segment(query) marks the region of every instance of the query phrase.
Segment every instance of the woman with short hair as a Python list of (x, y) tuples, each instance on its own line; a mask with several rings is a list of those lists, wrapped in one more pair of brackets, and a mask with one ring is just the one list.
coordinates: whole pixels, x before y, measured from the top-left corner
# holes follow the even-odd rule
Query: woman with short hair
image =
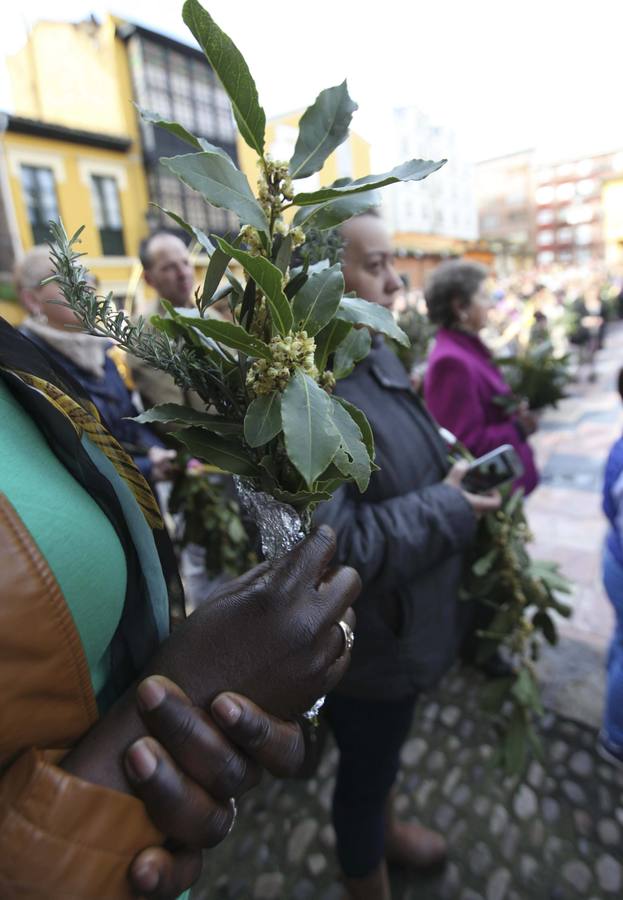
[(490, 304), (486, 283), (487, 271), (480, 265), (463, 260), (445, 262), (432, 273), (424, 292), (430, 321), (438, 327), (435, 342), (429, 358), (424, 387), (425, 404), (441, 426), (449, 430), (477, 457), (504, 444), (512, 444), (520, 458), (525, 472), (514, 484), (528, 494), (537, 486), (538, 476), (532, 452), (527, 439), (536, 430), (537, 420), (524, 401), (515, 413), (509, 413), (498, 399), (511, 395), (511, 390), (478, 333), (486, 326)]

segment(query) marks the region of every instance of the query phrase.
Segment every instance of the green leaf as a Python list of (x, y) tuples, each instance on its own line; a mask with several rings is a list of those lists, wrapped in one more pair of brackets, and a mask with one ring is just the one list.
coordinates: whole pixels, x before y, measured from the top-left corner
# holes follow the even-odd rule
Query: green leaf
[(482, 557), (475, 561), (472, 567), (472, 571), (475, 576), (482, 577), (488, 574), (491, 570), (498, 556), (498, 547), (496, 546), (488, 552)]
[(247, 410), (244, 422), (244, 431), (245, 439), (250, 446), (255, 448), (264, 445), (282, 431), (281, 413), (281, 395), (276, 390), (270, 394), (261, 396), (252, 401)]
[(192, 318), (192, 326), (205, 335), (228, 347), (241, 351), (249, 356), (271, 359), (272, 355), (269, 346), (262, 341), (249, 333), (239, 325), (231, 322), (214, 319), (200, 319)]
[(256, 87), (243, 56), (228, 36), (218, 27), (209, 14), (196, 0), (186, 0), (183, 9), (183, 19), (204, 52), (210, 64), (218, 76), (231, 101), (236, 121), (241, 134), (246, 143), (263, 157), (266, 119), (264, 111), (260, 105)]
[(273, 490), (275, 499), (279, 500), (292, 506), (296, 509), (305, 509), (314, 504), (331, 499), (333, 493), (326, 491), (306, 491), (290, 492), (281, 490), (277, 488)]
[(408, 337), (396, 323), (390, 311), (376, 303), (369, 302), (357, 297), (344, 297), (341, 302), (336, 313), (337, 318), (355, 325), (364, 325), (391, 338), (406, 347), (410, 347), (410, 342)]
[(199, 427), (192, 427), (185, 430), (173, 433), (173, 436), (186, 446), (194, 456), (216, 466), (222, 470), (229, 473), (246, 476), (252, 476), (257, 474), (256, 468), (241, 442), (231, 438), (222, 437), (216, 434), (212, 434), (206, 429)]
[(198, 305), (202, 313), (210, 306), (215, 294), (226, 271), (231, 257), (222, 251), (219, 247), (215, 247), (213, 252), (206, 272), (201, 299)]
[(309, 336), (314, 336), (334, 317), (343, 295), (344, 287), (344, 281), (340, 263), (316, 273), (312, 274), (294, 298), (292, 310), (297, 329), (306, 331)]
[(530, 671), (526, 668), (522, 668), (519, 672), (511, 691), (513, 695), (522, 706), (542, 715), (543, 711), (538, 684)]
[(358, 424), (336, 398), (331, 397), (333, 421), (341, 439), (340, 450), (344, 452), (345, 459), (341, 456), (336, 455), (335, 464), (344, 475), (352, 477), (362, 493), (367, 489), (371, 474), (371, 460), (366, 446), (363, 441), (363, 436)]
[(558, 643), (558, 633), (554, 622), (547, 612), (543, 611), (539, 611), (532, 617), (532, 624), (542, 632), (549, 644), (553, 646)]
[(292, 235), (288, 233), (288, 235), (280, 239), (279, 248), (274, 259), (274, 264), (282, 273), (286, 272), (290, 263), (292, 252)]
[(199, 152), (160, 159), (160, 162), (191, 188), (200, 193), (211, 205), (232, 211), (238, 216), (242, 224), (249, 224), (261, 231), (268, 232), (268, 223), (261, 207), (254, 196), (245, 175), (228, 159), (215, 152)]
[(149, 204), (159, 209), (178, 224), (183, 229), (200, 244), (209, 256), (213, 254), (215, 247), (207, 235), (200, 229), (188, 223), (181, 217), (172, 211), (165, 208), (154, 202)]
[(332, 422), (330, 397), (309, 377), (298, 368), (283, 393), (281, 410), (286, 449), (289, 459), (310, 488), (332, 460), (341, 442), (341, 438)]
[(221, 417), (202, 412), (183, 405), (172, 403), (166, 403), (152, 407), (133, 419), (140, 423), (149, 423), (156, 422), (165, 424), (169, 423), (179, 426), (198, 426), (222, 434), (242, 434), (242, 424), (228, 421)]
[(221, 156), (230, 163), (232, 162), (231, 158), (222, 147), (210, 143), (204, 138), (198, 138), (177, 122), (164, 119), (160, 114), (142, 108), (135, 104), (141, 116), (144, 120), (160, 127), (194, 147), (197, 150), (215, 153)]
[(337, 381), (348, 376), (352, 371), (356, 363), (366, 357), (370, 351), (371, 343), (371, 336), (369, 331), (365, 328), (353, 328), (336, 349), (333, 364), (333, 374)]
[(566, 618), (570, 618), (573, 612), (573, 610), (571, 606), (558, 600), (553, 596), (550, 599), (550, 604), (551, 608), (557, 612), (561, 616)]
[(340, 187), (335, 187), (322, 188), (313, 192), (306, 192), (295, 195), (293, 199), (294, 204), (300, 206), (308, 206), (320, 204), (330, 200), (376, 189), (396, 182), (413, 181), (421, 180), (442, 167), (447, 160), (435, 161), (414, 159), (401, 164), (390, 171), (381, 175), (372, 175), (361, 178)]
[(291, 330), (293, 322), (292, 310), (282, 288), (282, 272), (268, 260), (263, 257), (255, 256), (236, 248), (221, 238), (216, 237), (217, 242), (222, 251), (228, 253), (239, 262), (265, 295), (273, 324), (280, 335), (284, 336)]
[(214, 367), (221, 369), (224, 355), (222, 349), (215, 345), (207, 342), (195, 328), (196, 323), (200, 321), (198, 313), (196, 317), (176, 315), (174, 317), (166, 318), (156, 315), (150, 317), (149, 321), (151, 326), (175, 340), (182, 340), (193, 345), (200, 350), (205, 359), (211, 361)]
[(201, 345), (201, 339), (199, 335), (193, 335), (191, 327), (183, 322), (179, 322), (171, 318), (167, 318), (157, 315), (152, 315), (149, 320), (151, 326), (161, 332), (174, 339), (187, 339), (195, 345)]
[(518, 489), (512, 493), (508, 499), (503, 505), (502, 510), (505, 515), (511, 518), (517, 513), (521, 513), (524, 495), (523, 489)]
[(290, 279), (284, 289), (284, 293), (288, 299), (292, 299), (301, 288), (305, 284), (309, 277), (306, 271), (297, 271)]
[(334, 319), (320, 331), (316, 337), (315, 363), (320, 371), (326, 369), (328, 360), (331, 355), (353, 328), (351, 324), (336, 318)]
[(336, 147), (343, 143), (347, 136), (353, 112), (358, 108), (356, 103), (349, 97), (346, 80), (339, 85), (321, 91), (312, 106), (307, 109), (301, 118), (299, 125), (299, 132), (293, 156), (289, 164), (290, 173), (294, 179), (307, 177), (320, 170), (328, 157)]
[(352, 218), (380, 205), (381, 201), (379, 193), (374, 191), (370, 191), (346, 197), (334, 199), (318, 205), (301, 207), (294, 216), (293, 225), (321, 231), (333, 228)]
[(530, 569), (530, 575), (534, 578), (542, 581), (551, 591), (555, 591), (563, 593), (572, 593), (571, 583), (560, 573), (558, 564), (549, 562), (535, 560), (531, 562)]
[(375, 449), (373, 432), (366, 416), (360, 409), (341, 397), (335, 395), (334, 399), (345, 409), (358, 425), (361, 432), (362, 438), (366, 447), (370, 460), (374, 460), (375, 456)]

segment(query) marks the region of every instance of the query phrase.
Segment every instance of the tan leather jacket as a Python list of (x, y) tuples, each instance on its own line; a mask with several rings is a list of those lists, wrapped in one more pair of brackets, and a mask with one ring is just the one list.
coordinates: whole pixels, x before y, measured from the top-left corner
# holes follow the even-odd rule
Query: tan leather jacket
[(132, 896), (127, 879), (128, 866), (141, 849), (162, 843), (163, 838), (148, 818), (142, 803), (137, 798), (83, 781), (59, 768), (59, 761), (96, 721), (98, 714), (86, 660), (75, 624), (56, 580), (23, 523), (5, 496), (0, 493), (0, 571), (3, 577), (3, 592), (0, 598), (0, 850), (0, 899), (34, 900), (129, 900)]

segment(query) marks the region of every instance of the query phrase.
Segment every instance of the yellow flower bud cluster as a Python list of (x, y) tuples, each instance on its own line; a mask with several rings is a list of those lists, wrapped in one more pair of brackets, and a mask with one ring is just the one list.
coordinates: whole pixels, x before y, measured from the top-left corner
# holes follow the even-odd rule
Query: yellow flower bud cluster
[(257, 229), (250, 225), (245, 225), (239, 233), (239, 237), (244, 244), (246, 244), (249, 253), (254, 256), (262, 255), (263, 251), (263, 247), (260, 235)]
[(300, 368), (314, 380), (318, 380), (318, 371), (314, 363), (315, 341), (313, 337), (308, 337), (306, 332), (302, 331), (282, 337), (278, 336), (272, 338), (269, 345), (271, 350), (271, 359), (257, 359), (250, 368), (246, 379), (247, 387), (257, 396), (268, 394), (275, 390), (284, 390), (295, 369)]
[(259, 160), (260, 173), (257, 184), (259, 202), (267, 218), (274, 224), (276, 219), (278, 227), (273, 231), (284, 236), (288, 233), (287, 228), (280, 218), (284, 201), (288, 203), (293, 199), (295, 191), (292, 179), (289, 172), (289, 164), (285, 161), (274, 160), (267, 154), (264, 160)]
[(280, 214), (283, 200), (290, 201), (294, 195), (294, 189), (287, 162), (273, 160), (268, 154), (264, 160), (257, 161), (261, 171), (257, 184), (259, 200), (267, 217)]
[(299, 226), (298, 226), (289, 231), (292, 239), (292, 248), (294, 249), (300, 246), (304, 243), (306, 238), (304, 230)]
[(334, 389), (336, 384), (336, 380), (333, 372), (329, 370), (325, 370), (320, 376), (318, 380), (319, 383), (322, 388), (329, 393), (332, 393), (333, 389)]

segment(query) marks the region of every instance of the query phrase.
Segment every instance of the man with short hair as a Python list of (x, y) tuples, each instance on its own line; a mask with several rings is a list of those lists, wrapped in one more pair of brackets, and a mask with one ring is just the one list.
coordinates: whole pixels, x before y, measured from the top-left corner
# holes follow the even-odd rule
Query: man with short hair
[[(163, 229), (153, 233), (141, 243), (139, 254), (143, 266), (145, 282), (157, 292), (160, 300), (165, 300), (180, 309), (194, 308), (195, 271), (188, 249), (181, 238), (171, 231)], [(205, 404), (194, 391), (182, 390), (167, 372), (151, 367), (142, 360), (132, 357), (130, 361), (132, 377), (146, 409), (165, 403), (181, 404), (204, 412)], [(183, 579), (187, 608), (192, 609), (202, 602), (223, 579), (228, 581), (228, 576), (212, 577), (207, 575), (205, 561), (205, 547), (191, 542), (184, 547), (179, 558), (179, 566)], [(153, 427), (168, 445), (172, 447), (172, 439), (166, 430), (154, 422)], [(230, 485), (233, 494), (233, 487), (230, 476), (220, 475), (220, 483)], [(210, 316), (221, 318), (219, 311), (211, 307)], [(212, 475), (212, 483), (216, 484), (216, 478)], [(168, 504), (163, 495), (159, 498)]]
[(159, 230), (141, 242), (139, 253), (146, 283), (156, 290), (160, 298), (167, 300), (175, 307), (191, 307), (193, 300), (192, 294), (195, 281), (194, 268), (186, 245), (176, 234), (167, 230)]
[[(173, 232), (164, 229), (153, 233), (141, 243), (139, 254), (143, 267), (145, 282), (156, 291), (160, 300), (166, 300), (179, 309), (193, 306), (193, 289), (195, 282), (194, 268), (187, 248), (183, 241)], [(146, 409), (164, 403), (190, 404), (202, 410), (203, 405), (176, 385), (172, 377), (163, 371), (152, 368), (141, 360), (132, 357), (131, 362), (132, 377)]]

